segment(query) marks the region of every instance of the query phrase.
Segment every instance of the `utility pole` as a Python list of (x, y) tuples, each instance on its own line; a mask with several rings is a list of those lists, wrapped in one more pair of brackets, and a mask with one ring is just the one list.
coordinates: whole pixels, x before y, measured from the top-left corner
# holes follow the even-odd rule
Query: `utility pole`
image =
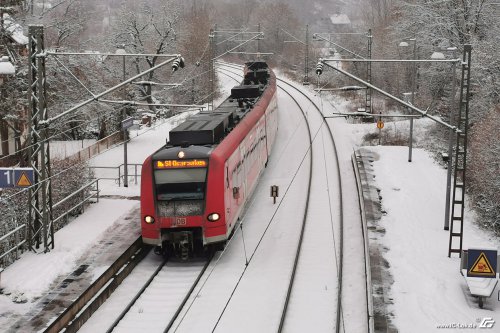
[[(365, 95), (365, 112), (368, 113), (372, 113), (372, 99), (371, 88), (367, 87)], [(370, 59), (372, 58), (372, 36), (371, 29), (369, 29), (367, 39), (368, 39), (367, 58)], [(367, 82), (371, 84), (372, 78), (372, 64), (371, 62), (367, 62)]]
[(34, 170), (34, 184), (29, 191), (28, 246), (30, 250), (37, 251), (42, 244), (44, 252), (48, 252), (50, 247), (54, 249), (54, 236), (52, 220), (52, 203), (50, 159), (49, 145), (46, 141), (47, 135), (47, 125), (40, 123), (48, 119), (46, 97), (45, 57), (41, 55), (45, 54), (44, 43), (44, 31), (42, 25), (29, 25), (29, 32), (29, 114), (28, 155), (28, 163)]
[[(414, 98), (416, 86), (416, 62), (412, 62), (412, 77), (411, 98), (411, 104), (414, 105)], [(413, 136), (413, 130), (414, 126), (413, 119), (411, 116), (410, 120), (409, 151), (408, 162), (412, 162), (412, 156)], [(417, 50), (416, 45), (417, 43), (416, 38), (412, 38), (414, 39), (409, 39), (413, 41), (413, 60), (417, 60), (417, 56), (416, 51)], [(411, 114), (411, 110), (407, 110), (410, 112)]]
[[(453, 131), (449, 129), (448, 161), (447, 168), (447, 174), (446, 197), (445, 217), (444, 226), (444, 230), (449, 230), (450, 203), (451, 189), (451, 176), (453, 165), (453, 144), (455, 136)], [(455, 105), (456, 78), (456, 63), (453, 63), (452, 76), (452, 87), (450, 107), (449, 118), (450, 123), (452, 126), (455, 122), (453, 112)], [(453, 59), (455, 54), (455, 49), (452, 49), (453, 52), (452, 57)]]
[[(261, 50), (260, 39), (261, 38), (257, 39), (257, 53), (260, 54)], [(261, 26), (259, 22), (258, 26), (258, 30), (259, 36), (261, 31)]]
[(309, 67), (308, 63), (309, 61), (309, 27), (310, 26), (306, 25), (305, 48), (305, 58), (304, 73), (304, 77), (303, 84), (305, 85), (309, 85), (308, 69)]
[(210, 37), (210, 67), (209, 74), (210, 72), (209, 78), (211, 94), (210, 93), (211, 98), (209, 100), (208, 106), (208, 110), (213, 110), (214, 101), (215, 87), (215, 54), (215, 31), (216, 27), (215, 25), (215, 29), (211, 29), (210, 32), (209, 39)]

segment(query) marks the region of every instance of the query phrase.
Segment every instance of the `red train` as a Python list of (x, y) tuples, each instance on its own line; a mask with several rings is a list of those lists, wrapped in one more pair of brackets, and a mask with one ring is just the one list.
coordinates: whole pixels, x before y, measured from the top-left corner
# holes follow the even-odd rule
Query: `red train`
[(197, 251), (221, 247), (230, 236), (269, 158), (278, 127), (278, 119), (275, 75), (265, 62), (246, 63), (244, 80), (241, 85), (232, 88), (231, 95), (219, 107), (212, 111), (204, 111), (190, 117), (186, 121), (170, 131), (169, 140), (166, 145), (149, 156), (143, 164), (141, 186), (141, 218), (142, 238), (144, 243), (157, 246), (156, 251), (176, 255), (185, 259)]

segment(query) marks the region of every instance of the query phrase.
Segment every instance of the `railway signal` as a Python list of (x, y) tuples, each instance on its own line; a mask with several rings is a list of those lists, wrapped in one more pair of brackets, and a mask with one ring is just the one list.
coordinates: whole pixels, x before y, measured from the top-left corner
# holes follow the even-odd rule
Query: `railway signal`
[(270, 189), (271, 191), (270, 196), (273, 197), (273, 204), (275, 204), (276, 203), (276, 199), (279, 195), (279, 187), (276, 185), (272, 185)]
[(316, 71), (315, 71), (318, 76), (320, 76), (322, 74), (323, 70), (323, 66), (322, 59), (319, 59), (319, 60), (316, 67)]
[(184, 68), (185, 64), (184, 59), (183, 57), (178, 57), (173, 61), (172, 66), (172, 72), (173, 72), (177, 71), (179, 67), (182, 68)]

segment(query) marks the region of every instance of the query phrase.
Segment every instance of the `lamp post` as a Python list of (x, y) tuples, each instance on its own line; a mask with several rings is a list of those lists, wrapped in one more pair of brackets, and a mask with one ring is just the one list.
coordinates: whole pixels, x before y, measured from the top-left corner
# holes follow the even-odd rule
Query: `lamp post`
[[(124, 142), (124, 187), (128, 187), (128, 174), (127, 151), (127, 143), (128, 137), (127, 128), (124, 127), (123, 122), (125, 120), (126, 116), (126, 105), (124, 105), (122, 109), (122, 126)], [(126, 79), (126, 73), (125, 60), (127, 52), (125, 50), (122, 45), (122, 48), (118, 48), (115, 53), (116, 54), (120, 54), (124, 56), (122, 56), (123, 76), (123, 81), (127, 80)], [(126, 99), (126, 91), (124, 88), (124, 102)]]
[[(414, 106), (414, 100), (416, 80), (416, 62), (412, 63), (411, 87), (411, 98), (410, 103)], [(412, 156), (413, 134), (413, 117), (410, 117), (410, 126), (409, 145), (409, 149), (408, 162), (412, 162)], [(417, 60), (416, 38), (409, 38), (404, 41), (400, 42), (399, 47), (408, 47), (409, 45), (407, 41), (413, 42), (413, 60)], [(408, 111), (411, 112), (411, 111), (408, 107)]]

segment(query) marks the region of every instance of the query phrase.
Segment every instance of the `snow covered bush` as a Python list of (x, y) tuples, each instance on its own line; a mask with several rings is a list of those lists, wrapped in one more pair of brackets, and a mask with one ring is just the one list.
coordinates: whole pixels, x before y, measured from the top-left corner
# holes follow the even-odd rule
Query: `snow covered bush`
[(472, 196), (474, 206), (480, 217), (480, 224), (489, 228), (500, 234), (500, 171), (500, 141), (498, 135), (500, 132), (500, 106), (491, 111), (483, 120), (475, 124), (471, 132), (469, 148), (469, 169), (468, 176), (470, 179), (470, 192)]

